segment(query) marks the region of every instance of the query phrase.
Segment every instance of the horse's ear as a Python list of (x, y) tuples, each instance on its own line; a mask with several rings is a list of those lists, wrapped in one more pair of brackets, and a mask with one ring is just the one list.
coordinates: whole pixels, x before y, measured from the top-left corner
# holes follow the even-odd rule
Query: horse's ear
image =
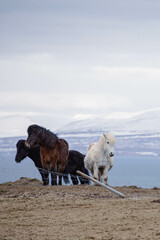
[(103, 136), (106, 138), (105, 134), (103, 132)]

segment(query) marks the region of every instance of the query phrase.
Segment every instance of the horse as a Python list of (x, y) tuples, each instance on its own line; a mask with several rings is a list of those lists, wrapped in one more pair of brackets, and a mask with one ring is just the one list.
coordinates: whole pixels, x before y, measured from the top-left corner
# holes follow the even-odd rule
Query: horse
[[(28, 137), (25, 143), (27, 147), (32, 148), (36, 146), (40, 146), (40, 152), (42, 167), (47, 170), (52, 172), (51, 173), (51, 185), (57, 185), (57, 173), (63, 173), (65, 169), (67, 163), (69, 151), (69, 147), (67, 142), (63, 139), (59, 139), (57, 135), (48, 130), (47, 129), (35, 124), (29, 126), (27, 130), (28, 134)], [(62, 175), (60, 174), (59, 177), (59, 185), (62, 185)]]
[[(15, 158), (15, 160), (18, 164), (19, 163), (24, 159), (27, 157), (29, 157), (34, 163), (41, 175), (42, 179), (43, 185), (48, 185), (49, 183), (49, 172), (42, 167), (40, 153), (40, 148), (39, 146), (32, 148), (28, 148), (25, 143), (25, 140), (21, 139), (20, 141), (19, 139), (16, 145), (17, 151)], [(88, 175), (90, 175), (89, 174), (88, 170), (84, 167), (84, 159), (85, 155), (84, 155), (79, 152), (74, 150), (70, 150), (69, 152), (68, 161), (65, 168), (63, 177), (64, 181), (66, 184), (69, 183), (68, 175), (70, 172), (71, 176), (72, 182), (75, 186), (76, 185), (78, 184), (78, 180), (76, 175), (76, 171), (79, 170), (84, 173)], [(82, 177), (80, 177), (79, 180), (81, 184), (89, 184), (89, 180)]]
[(15, 160), (18, 164), (19, 163), (24, 159), (27, 157), (29, 157), (34, 163), (40, 174), (42, 178), (43, 185), (48, 185), (49, 183), (49, 177), (48, 179), (49, 172), (47, 170), (43, 169), (41, 162), (40, 153), (40, 148), (39, 146), (32, 148), (28, 148), (25, 143), (25, 140), (22, 139), (18, 141), (16, 145), (17, 150), (15, 158)]
[(98, 142), (94, 143), (93, 143), (88, 147), (86, 156), (85, 156), (84, 160), (84, 164), (87, 169), (91, 171), (92, 175), (95, 179), (100, 181), (104, 183), (105, 184), (107, 184), (108, 176), (108, 171), (113, 167), (114, 161), (113, 157), (114, 155), (114, 145), (116, 141), (116, 140), (115, 136), (111, 133), (106, 133), (101, 136)]
[(81, 177), (78, 177), (76, 171), (78, 170), (86, 174), (87, 175), (89, 175), (89, 173), (87, 169), (85, 168), (84, 163), (84, 159), (85, 155), (84, 155), (79, 152), (74, 150), (70, 150), (69, 152), (68, 163), (67, 162), (68, 172), (69, 172), (71, 176), (72, 182), (74, 185), (78, 185), (79, 180), (81, 184), (89, 184), (89, 180), (85, 178)]

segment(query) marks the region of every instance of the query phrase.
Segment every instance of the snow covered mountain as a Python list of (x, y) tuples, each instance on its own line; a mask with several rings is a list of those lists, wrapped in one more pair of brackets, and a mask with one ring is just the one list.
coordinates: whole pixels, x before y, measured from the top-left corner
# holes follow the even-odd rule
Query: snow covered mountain
[(144, 156), (160, 156), (160, 108), (156, 109), (148, 110), (136, 113), (128, 114), (121, 114), (117, 113), (113, 115), (108, 116), (92, 117), (85, 120), (77, 121), (70, 123), (58, 131), (64, 138), (68, 138), (72, 143), (73, 148), (83, 146), (87, 149), (88, 145), (93, 142), (98, 140), (101, 135), (106, 132), (110, 132), (114, 133), (117, 139), (116, 149), (117, 155)]
[(68, 124), (58, 131), (64, 134), (70, 134), (85, 133), (83, 134), (91, 133), (89, 134), (95, 133), (100, 134), (104, 132), (111, 132), (118, 136), (121, 135), (137, 135), (135, 134), (142, 135), (153, 135), (158, 134), (160, 137), (160, 108), (156, 109), (150, 110), (148, 110), (140, 112), (129, 114), (124, 117), (124, 114), (119, 113), (119, 115), (115, 113), (112, 115), (95, 117), (91, 117), (87, 119), (78, 121), (72, 122)]

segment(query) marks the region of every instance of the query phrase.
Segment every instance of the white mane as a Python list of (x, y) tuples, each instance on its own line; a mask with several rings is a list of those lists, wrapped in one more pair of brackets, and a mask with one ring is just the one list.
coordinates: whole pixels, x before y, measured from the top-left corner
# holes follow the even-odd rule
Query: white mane
[(102, 180), (102, 176), (104, 176), (104, 180), (105, 184), (107, 184), (108, 172), (112, 167), (114, 162), (113, 158), (114, 154), (114, 145), (116, 141), (115, 137), (114, 135), (110, 133), (106, 133), (101, 136), (98, 142), (94, 143), (91, 144), (88, 148), (86, 156), (84, 160), (85, 166), (86, 168), (90, 170), (94, 178), (100, 181)]

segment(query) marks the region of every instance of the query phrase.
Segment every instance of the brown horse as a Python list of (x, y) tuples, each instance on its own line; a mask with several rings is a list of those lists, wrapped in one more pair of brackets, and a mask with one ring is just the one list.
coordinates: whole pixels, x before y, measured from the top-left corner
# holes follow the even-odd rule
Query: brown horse
[[(59, 139), (56, 134), (53, 133), (49, 130), (37, 125), (30, 125), (27, 130), (28, 134), (28, 137), (26, 141), (26, 146), (30, 147), (31, 148), (39, 145), (40, 147), (40, 152), (41, 160), (43, 168), (49, 170), (47, 171), (51, 171), (51, 184), (53, 185), (57, 185), (57, 173), (61, 173), (63, 173), (66, 165), (67, 163), (69, 152), (68, 143), (63, 139)], [(59, 183), (61, 186), (62, 182), (62, 175), (60, 174), (59, 177)]]

